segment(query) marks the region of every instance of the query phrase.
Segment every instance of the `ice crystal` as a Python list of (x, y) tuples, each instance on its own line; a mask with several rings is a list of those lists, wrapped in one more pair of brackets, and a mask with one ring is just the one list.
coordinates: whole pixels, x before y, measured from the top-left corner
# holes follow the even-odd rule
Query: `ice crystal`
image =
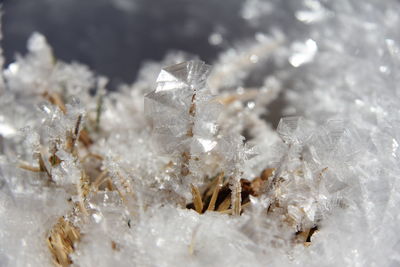
[[(123, 85), (115, 91), (107, 91), (107, 78), (97, 75), (84, 65), (58, 60), (43, 35), (35, 32), (29, 40), (26, 55), (19, 55), (0, 74), (0, 266), (223, 266), (399, 266), (399, 159), (400, 125), (398, 120), (400, 48), (398, 1), (372, 1), (340, 0), (333, 2), (314, 0), (267, 1), (251, 0), (244, 2), (241, 16), (255, 35), (223, 51), (211, 67), (193, 56), (179, 52), (171, 52), (160, 62), (146, 62), (133, 85)], [(223, 31), (217, 26), (210, 35), (210, 43), (226, 45)], [(117, 1), (115, 6), (137, 8), (133, 2)], [(269, 121), (272, 115), (283, 116), (275, 128)]]
[(215, 142), (211, 139), (217, 130), (215, 122), (218, 117), (218, 103), (212, 99), (209, 90), (205, 88), (205, 81), (209, 71), (209, 67), (203, 63), (198, 61), (192, 61), (175, 65), (163, 69), (157, 79), (157, 86), (156, 90), (146, 95), (147, 100), (146, 107), (149, 118), (152, 120), (154, 136), (159, 146), (166, 153), (171, 153), (176, 152), (181, 153), (188, 152), (192, 154), (209, 152), (215, 146)]
[(230, 176), (235, 177), (237, 186), (240, 176), (239, 169), (240, 160), (245, 157), (239, 153), (243, 147), (242, 137), (233, 135), (225, 136), (221, 133), (217, 123), (222, 107), (217, 98), (212, 96), (206, 84), (206, 80), (211, 68), (201, 61), (189, 61), (164, 68), (160, 73), (157, 79), (157, 86), (155, 90), (147, 94), (145, 106), (147, 115), (152, 124), (154, 141), (161, 152), (176, 156), (174, 161), (180, 168), (179, 173), (175, 173), (176, 178), (180, 178), (186, 186), (190, 183), (198, 185), (202, 182), (205, 176), (213, 176), (220, 172), (224, 172)]

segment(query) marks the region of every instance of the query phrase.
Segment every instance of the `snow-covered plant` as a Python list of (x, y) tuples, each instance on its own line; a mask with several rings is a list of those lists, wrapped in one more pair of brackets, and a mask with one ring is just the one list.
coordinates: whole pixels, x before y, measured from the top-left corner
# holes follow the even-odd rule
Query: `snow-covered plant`
[[(133, 85), (122, 85), (115, 91), (107, 91), (107, 78), (95, 74), (84, 65), (59, 61), (42, 35), (35, 32), (28, 41), (28, 51), (3, 69), (4, 58), (0, 55), (0, 266), (342, 266), (398, 266), (400, 262), (399, 245), (399, 157), (400, 124), (398, 119), (400, 48), (398, 1), (314, 0), (245, 0), (240, 14), (254, 35), (222, 52), (211, 67), (193, 56), (179, 52), (171, 52), (160, 62), (146, 62)], [(269, 122), (271, 114), (281, 118), (276, 128)]]
[[(234, 191), (232, 203), (237, 202), (236, 213), (240, 214), (240, 183), (239, 185), (241, 166), (244, 156), (239, 153), (244, 150), (241, 136), (225, 136), (220, 132), (217, 121), (220, 114), (221, 106), (216, 97), (212, 96), (210, 91), (206, 86), (206, 79), (211, 68), (201, 61), (189, 61), (164, 68), (157, 79), (157, 89), (146, 95), (147, 101), (145, 105), (148, 116), (152, 123), (154, 139), (162, 152), (172, 155), (176, 158), (172, 164), (178, 166), (173, 183), (181, 183), (187, 187), (190, 183), (195, 194), (199, 194), (195, 186), (201, 185), (206, 177), (213, 177), (219, 174), (226, 175), (230, 178)], [(203, 208), (197, 207), (197, 210), (201, 212)]]

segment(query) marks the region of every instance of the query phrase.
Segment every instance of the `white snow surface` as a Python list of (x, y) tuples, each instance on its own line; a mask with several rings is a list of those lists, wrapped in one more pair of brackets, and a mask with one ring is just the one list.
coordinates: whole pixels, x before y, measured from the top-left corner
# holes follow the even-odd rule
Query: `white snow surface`
[[(228, 48), (209, 67), (184, 53), (169, 53), (162, 62), (149, 62), (144, 65), (135, 84), (121, 85), (118, 91), (106, 92), (106, 79), (79, 63), (67, 63), (57, 60), (44, 36), (34, 32), (28, 43), (28, 53), (2, 69), (0, 80), (0, 266), (54, 266), (54, 260), (48, 248), (47, 239), (52, 228), (62, 215), (80, 230), (81, 238), (69, 255), (74, 266), (400, 266), (400, 30), (400, 1), (314, 0), (248, 0), (243, 3), (242, 16), (256, 33), (254, 37)], [(234, 192), (239, 178), (252, 180), (268, 167), (276, 169), (259, 196), (252, 196), (240, 216), (211, 211), (200, 214), (186, 207), (192, 200), (190, 184), (203, 188), (217, 175), (224, 170)], [(307, 245), (297, 240), (296, 233), (315, 227), (319, 227)], [(265, 114), (278, 113), (283, 117), (276, 128), (265, 118)], [(70, 142), (87, 132), (94, 143), (85, 147), (80, 141)], [(99, 190), (92, 189), (97, 177), (107, 179)], [(58, 96), (65, 105), (65, 112), (53, 102)], [(281, 103), (280, 110), (269, 108), (273, 103)], [(188, 113), (195, 101), (195, 112)], [(46, 168), (39, 168), (40, 158)], [(190, 160), (181, 154), (191, 154)], [(55, 164), (55, 155), (61, 161)]]

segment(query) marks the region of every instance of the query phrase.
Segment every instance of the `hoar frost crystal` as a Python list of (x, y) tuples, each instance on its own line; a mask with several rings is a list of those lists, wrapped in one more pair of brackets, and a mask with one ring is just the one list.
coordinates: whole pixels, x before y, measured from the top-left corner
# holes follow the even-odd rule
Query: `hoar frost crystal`
[[(247, 0), (243, 3), (242, 17), (256, 34), (244, 42), (223, 52), (211, 67), (192, 56), (177, 52), (168, 54), (162, 62), (145, 64), (134, 84), (121, 86), (117, 91), (106, 91), (107, 78), (96, 75), (85, 66), (77, 63), (69, 64), (56, 59), (44, 36), (34, 33), (28, 42), (28, 52), (0, 71), (0, 266), (297, 266), (398, 266), (400, 262), (400, 228), (399, 148), (400, 131), (398, 102), (399, 98), (400, 36), (398, 31), (400, 3), (396, 1)], [(269, 122), (271, 107), (278, 103), (282, 117), (275, 131)], [(218, 43), (224, 42), (223, 33), (218, 33)]]

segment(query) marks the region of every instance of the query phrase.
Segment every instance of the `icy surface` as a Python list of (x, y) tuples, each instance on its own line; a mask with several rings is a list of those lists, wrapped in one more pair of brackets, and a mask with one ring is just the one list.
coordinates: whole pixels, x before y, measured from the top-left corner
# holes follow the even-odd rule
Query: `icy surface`
[[(315, 0), (271, 1), (249, 0), (243, 3), (242, 16), (256, 33), (254, 38), (227, 48), (211, 66), (190, 55), (173, 51), (160, 62), (150, 62), (144, 65), (135, 84), (121, 86), (118, 91), (107, 92), (107, 78), (97, 75), (81, 64), (58, 61), (44, 36), (34, 32), (28, 43), (28, 54), (19, 56), (0, 73), (0, 266), (225, 266), (398, 266), (400, 262), (400, 229), (399, 144), (400, 140), (399, 101), (400, 34), (398, 30), (400, 3), (396, 1), (321, 1)], [(276, 112), (283, 116), (275, 128), (267, 119)], [(214, 31), (209, 37), (216, 42), (219, 33)]]

